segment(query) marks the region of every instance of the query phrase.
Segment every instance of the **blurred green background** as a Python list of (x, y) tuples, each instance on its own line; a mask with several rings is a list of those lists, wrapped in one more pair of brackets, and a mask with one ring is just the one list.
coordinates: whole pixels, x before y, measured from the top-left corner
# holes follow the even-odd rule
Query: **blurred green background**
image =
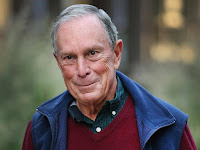
[(21, 148), (26, 127), (38, 105), (66, 90), (62, 77), (52, 54), (52, 48), (50, 40), (50, 34), (52, 22), (62, 9), (73, 4), (82, 3), (86, 3), (95, 5), (106, 10), (111, 17), (118, 28), (120, 35), (124, 42), (123, 56), (120, 70), (136, 81), (141, 84), (154, 95), (163, 99), (176, 106), (189, 115), (188, 124), (198, 148), (200, 148), (200, 121), (199, 117), (200, 111), (200, 95), (199, 91), (200, 87), (200, 70), (199, 49), (200, 45), (199, 41), (200, 37), (200, 0), (192, 0), (190, 1), (182, 0), (81, 0), (8, 0), (0, 0), (0, 99), (0, 136), (0, 150), (16, 150)]

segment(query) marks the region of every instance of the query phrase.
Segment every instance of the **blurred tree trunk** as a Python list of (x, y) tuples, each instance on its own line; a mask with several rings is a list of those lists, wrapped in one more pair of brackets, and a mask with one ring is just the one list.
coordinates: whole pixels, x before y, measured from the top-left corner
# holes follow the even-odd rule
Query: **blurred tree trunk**
[[(129, 16), (128, 39), (128, 63), (129, 67), (133, 68), (136, 63), (139, 62), (140, 58), (140, 2), (141, 4), (140, 0), (129, 0)], [(130, 68), (129, 70), (131, 71)]]
[(93, 5), (106, 11), (109, 15), (110, 17), (111, 13), (111, 1), (109, 0), (93, 0), (92, 2), (92, 6)]
[(57, 17), (59, 13), (60, 15), (61, 9), (61, 0), (49, 0), (49, 13), (50, 17), (55, 18), (56, 15)]

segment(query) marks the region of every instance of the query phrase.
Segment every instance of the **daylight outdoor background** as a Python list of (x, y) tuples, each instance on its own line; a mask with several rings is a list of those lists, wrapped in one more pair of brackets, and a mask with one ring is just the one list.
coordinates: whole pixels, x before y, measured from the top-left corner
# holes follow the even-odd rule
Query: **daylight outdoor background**
[(200, 81), (200, 62), (199, 58), (200, 50), (200, 0), (121, 0), (22, 0), (0, 0), (0, 112), (0, 150), (16, 150), (21, 149), (23, 138), (27, 124), (30, 120), (37, 106), (49, 99), (54, 97), (62, 92), (66, 90), (62, 77), (52, 54), (52, 48), (50, 40), (50, 33), (52, 23), (61, 10), (73, 4), (82, 3), (86, 3), (95, 5), (107, 11), (118, 28), (120, 35), (124, 42), (123, 56), (120, 70), (142, 85), (154, 95), (163, 99), (176, 106), (189, 115), (188, 124), (198, 148), (200, 148)]

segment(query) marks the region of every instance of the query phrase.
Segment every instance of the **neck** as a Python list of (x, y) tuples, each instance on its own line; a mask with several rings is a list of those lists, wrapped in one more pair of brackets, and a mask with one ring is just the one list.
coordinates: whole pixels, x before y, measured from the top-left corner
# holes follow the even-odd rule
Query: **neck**
[(95, 101), (92, 103), (78, 103), (80, 102), (76, 101), (77, 102), (77, 106), (79, 109), (83, 114), (84, 115), (91, 119), (91, 120), (95, 121), (96, 117), (102, 108), (106, 101), (113, 99), (114, 99), (117, 88), (117, 82), (116, 77), (115, 79), (112, 86), (111, 90), (108, 91), (109, 94), (105, 97), (99, 100)]
[(107, 101), (103, 100), (98, 103), (84, 104), (77, 103), (77, 106), (82, 113), (89, 118), (94, 121), (96, 118), (96, 117), (105, 103)]

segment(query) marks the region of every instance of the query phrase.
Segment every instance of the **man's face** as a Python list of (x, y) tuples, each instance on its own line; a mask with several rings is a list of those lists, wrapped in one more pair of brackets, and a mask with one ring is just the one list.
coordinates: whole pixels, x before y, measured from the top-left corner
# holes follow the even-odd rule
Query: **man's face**
[(57, 41), (58, 55), (55, 57), (58, 63), (58, 65), (61, 71), (66, 85), (69, 91), (76, 100), (82, 104), (93, 103), (98, 103), (104, 100), (108, 100), (114, 97), (117, 85), (116, 76), (115, 70), (118, 69), (120, 63), (122, 47), (122, 41), (120, 40), (116, 42), (115, 50), (113, 52), (111, 49), (105, 32), (103, 27), (99, 21), (96, 16), (90, 15), (81, 18), (75, 19), (64, 23), (59, 26), (57, 33)]

